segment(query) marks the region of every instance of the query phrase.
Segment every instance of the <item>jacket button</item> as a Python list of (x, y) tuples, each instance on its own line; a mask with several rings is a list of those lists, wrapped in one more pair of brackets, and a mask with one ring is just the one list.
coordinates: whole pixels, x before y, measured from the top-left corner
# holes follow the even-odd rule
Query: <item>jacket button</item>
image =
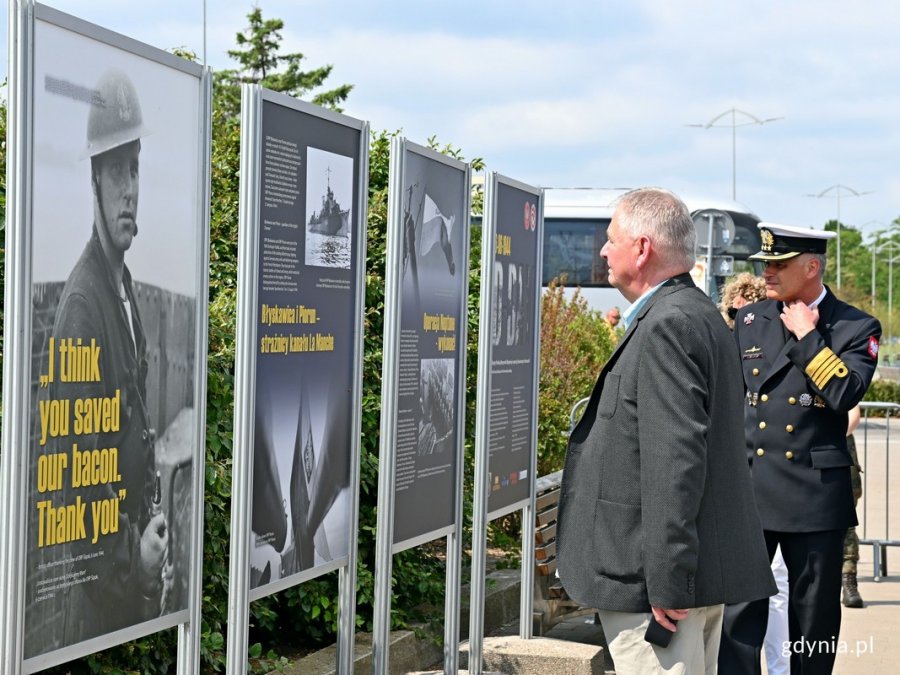
[(793, 455), (794, 456), (792, 451), (787, 451), (785, 454), (786, 459), (791, 460), (793, 459)]
[(143, 440), (147, 440), (148, 436), (148, 433), (146, 429), (144, 429), (143, 431), (142, 429), (141, 435)]
[(759, 426), (760, 429), (765, 429), (766, 427), (766, 423), (765, 421), (761, 421), (758, 426)]
[(794, 430), (794, 429), (793, 425), (788, 424), (785, 428), (788, 433), (792, 433)]
[(758, 376), (760, 371), (759, 370), (758, 368), (753, 368), (752, 373), (754, 376)]
[(760, 399), (764, 402), (766, 402), (768, 399), (769, 398), (767, 394), (762, 394), (760, 397)]
[(788, 401), (790, 405), (795, 405), (797, 401), (795, 397), (791, 396), (793, 397), (789, 397)]
[(757, 456), (761, 457), (764, 456), (765, 452), (763, 448), (758, 448), (756, 452)]

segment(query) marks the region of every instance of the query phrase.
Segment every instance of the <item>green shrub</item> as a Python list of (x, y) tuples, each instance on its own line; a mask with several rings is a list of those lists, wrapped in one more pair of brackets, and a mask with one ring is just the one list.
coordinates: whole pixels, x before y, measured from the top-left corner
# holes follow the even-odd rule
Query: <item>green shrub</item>
[(545, 291), (542, 300), (541, 331), (541, 359), (539, 400), (538, 451), (538, 475), (544, 475), (561, 469), (564, 461), (572, 407), (579, 400), (589, 395), (600, 370), (612, 353), (617, 340), (616, 334), (598, 312), (590, 309), (577, 288), (570, 300), (566, 298), (562, 281), (554, 280)]
[[(883, 379), (879, 379), (872, 382), (863, 399), (863, 402), (900, 403), (900, 382)], [(885, 417), (885, 410), (874, 409), (867, 412), (868, 416), (873, 417)], [(897, 412), (892, 412), (892, 416), (896, 416)]]

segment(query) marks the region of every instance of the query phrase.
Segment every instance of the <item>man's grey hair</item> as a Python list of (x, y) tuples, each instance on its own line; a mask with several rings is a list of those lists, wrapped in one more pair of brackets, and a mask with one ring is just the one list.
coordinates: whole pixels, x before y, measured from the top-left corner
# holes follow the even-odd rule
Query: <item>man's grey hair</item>
[(820, 279), (824, 278), (826, 268), (827, 258), (826, 254), (822, 253), (823, 254), (814, 254), (814, 257), (819, 260), (820, 265), (819, 268), (819, 277)]
[(630, 191), (620, 197), (615, 204), (617, 219), (620, 228), (631, 237), (635, 238), (642, 235), (648, 236), (662, 261), (666, 264), (691, 269), (695, 263), (696, 229), (685, 203), (673, 193), (662, 188), (646, 187)]

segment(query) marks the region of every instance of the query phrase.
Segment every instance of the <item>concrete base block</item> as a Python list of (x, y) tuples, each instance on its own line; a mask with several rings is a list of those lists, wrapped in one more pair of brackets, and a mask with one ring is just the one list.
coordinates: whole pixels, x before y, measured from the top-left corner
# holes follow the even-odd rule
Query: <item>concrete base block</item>
[[(603, 675), (605, 671), (605, 657), (603, 648), (598, 646), (548, 638), (536, 638), (524, 640), (517, 636), (486, 637), (483, 644), (483, 669), (503, 673), (530, 675), (545, 675), (550, 672), (559, 675)], [(461, 647), (460, 658), (461, 667), (468, 667), (468, 642)]]
[[(419, 639), (413, 631), (402, 630), (390, 632), (389, 661), (389, 675), (402, 675), (423, 664), (439, 662), (443, 657), (443, 652), (440, 646), (426, 639)], [(336, 646), (332, 645), (305, 657), (285, 669), (286, 675), (336, 675)], [(353, 668), (355, 673), (372, 673), (372, 635), (368, 633), (357, 633), (354, 642), (354, 661)]]

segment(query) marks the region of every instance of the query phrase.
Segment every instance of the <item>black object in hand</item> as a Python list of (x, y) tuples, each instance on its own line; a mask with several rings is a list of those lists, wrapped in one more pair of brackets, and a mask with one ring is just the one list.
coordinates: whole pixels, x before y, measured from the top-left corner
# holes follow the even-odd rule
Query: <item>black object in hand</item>
[[(668, 647), (674, 633), (658, 623), (655, 617), (651, 615), (651, 619), (644, 636), (645, 641), (663, 648)], [(669, 618), (671, 622), (677, 625), (677, 620)]]

